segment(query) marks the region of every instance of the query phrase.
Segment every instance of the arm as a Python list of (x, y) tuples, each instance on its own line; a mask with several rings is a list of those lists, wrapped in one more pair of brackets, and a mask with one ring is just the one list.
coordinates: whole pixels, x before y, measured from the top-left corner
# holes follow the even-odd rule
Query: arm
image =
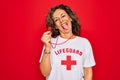
[[(41, 39), (45, 46), (45, 52), (42, 57), (41, 64), (40, 62), (40, 66), (41, 74), (42, 72), (43, 76), (47, 77), (45, 76), (48, 76), (51, 70), (50, 61), (50, 52), (49, 54), (50, 50), (50, 42), (49, 44), (51, 37), (50, 31), (48, 31), (44, 33)], [(46, 53), (48, 54), (45, 54)]]
[(42, 73), (44, 77), (48, 76), (51, 70), (50, 61), (50, 54), (43, 54), (43, 57), (41, 61), (40, 66), (41, 73)]
[(92, 80), (92, 67), (85, 67), (84, 70), (84, 80)]

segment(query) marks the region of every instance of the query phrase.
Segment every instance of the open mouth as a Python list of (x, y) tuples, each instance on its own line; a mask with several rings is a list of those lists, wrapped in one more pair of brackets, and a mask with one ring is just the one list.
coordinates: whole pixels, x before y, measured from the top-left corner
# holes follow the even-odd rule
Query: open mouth
[(64, 23), (61, 25), (63, 29), (67, 30), (68, 28), (68, 24), (66, 23)]

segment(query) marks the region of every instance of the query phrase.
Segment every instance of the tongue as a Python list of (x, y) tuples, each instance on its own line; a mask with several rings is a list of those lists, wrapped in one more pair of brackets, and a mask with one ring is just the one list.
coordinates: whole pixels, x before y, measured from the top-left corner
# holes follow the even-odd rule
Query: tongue
[(63, 29), (68, 29), (68, 25), (64, 24), (62, 25)]

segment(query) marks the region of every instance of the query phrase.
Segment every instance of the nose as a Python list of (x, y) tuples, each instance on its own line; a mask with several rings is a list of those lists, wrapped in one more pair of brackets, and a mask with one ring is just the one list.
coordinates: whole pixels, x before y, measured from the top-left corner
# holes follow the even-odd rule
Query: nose
[(63, 20), (62, 18), (58, 19), (60, 20), (60, 23), (64, 21)]

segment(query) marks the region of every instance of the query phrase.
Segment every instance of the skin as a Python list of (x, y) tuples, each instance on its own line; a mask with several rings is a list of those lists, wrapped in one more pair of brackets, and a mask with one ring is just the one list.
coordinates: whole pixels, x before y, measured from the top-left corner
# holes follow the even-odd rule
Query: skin
[[(61, 9), (57, 9), (53, 14), (53, 19), (55, 23), (56, 28), (59, 29), (60, 35), (62, 38), (68, 39), (69, 38), (73, 35), (73, 36), (72, 38), (73, 38), (77, 37), (75, 35), (74, 36), (72, 32), (72, 26), (71, 22), (72, 20), (68, 14), (63, 10)], [(49, 75), (51, 70), (50, 61), (50, 54), (43, 54), (43, 56), (42, 60), (40, 64), (40, 68), (42, 73), (45, 77)], [(50, 46), (51, 46), (49, 42), (50, 42), (51, 38), (51, 33), (52, 32), (49, 31), (45, 32), (42, 36), (41, 41), (44, 43), (45, 47), (45, 52), (50, 52)], [(92, 67), (84, 67), (84, 80), (92, 80)], [(62, 26), (62, 24), (67, 24), (68, 28), (69, 29), (64, 29)]]
[[(72, 30), (72, 26), (71, 22), (72, 20), (68, 14), (63, 10), (62, 9), (58, 9), (54, 12), (53, 17), (53, 19), (55, 23), (57, 30), (58, 28), (60, 32), (60, 36), (67, 39), (68, 38), (72, 35), (73, 35)], [(62, 28), (62, 24), (63, 24), (66, 23), (68, 24), (68, 29), (67, 30)]]

